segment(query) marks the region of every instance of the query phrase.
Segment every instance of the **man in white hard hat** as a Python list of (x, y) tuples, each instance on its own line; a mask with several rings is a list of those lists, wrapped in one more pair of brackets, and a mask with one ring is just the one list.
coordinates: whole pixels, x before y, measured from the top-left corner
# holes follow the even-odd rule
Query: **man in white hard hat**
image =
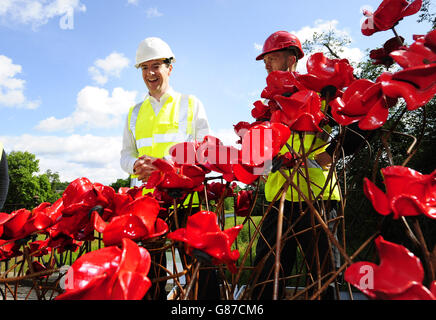
[[(148, 177), (154, 169), (151, 163), (154, 158), (162, 158), (168, 155), (169, 148), (175, 144), (182, 142), (195, 140), (202, 141), (204, 136), (209, 134), (210, 128), (203, 105), (199, 99), (192, 95), (181, 94), (173, 90), (169, 82), (175, 60), (175, 57), (169, 45), (159, 38), (151, 37), (140, 42), (137, 50), (135, 68), (142, 68), (142, 78), (147, 87), (149, 92), (144, 101), (132, 107), (129, 112), (124, 131), (120, 163), (123, 170), (132, 175), (132, 185), (138, 186), (147, 181)], [(178, 117), (173, 116), (178, 114)]]
[[(136, 54), (136, 63), (134, 67), (142, 69), (142, 78), (149, 92), (143, 101), (130, 108), (124, 131), (120, 162), (122, 169), (131, 175), (131, 186), (139, 186), (147, 181), (154, 168), (152, 163), (155, 158), (162, 158), (169, 155), (169, 149), (177, 143), (197, 140), (202, 141), (204, 136), (208, 135), (210, 130), (204, 107), (200, 100), (192, 95), (182, 94), (173, 90), (169, 83), (175, 57), (170, 47), (161, 38), (152, 37), (144, 39), (139, 45)], [(199, 285), (205, 289), (198, 292), (199, 299), (219, 299), (219, 288), (216, 273), (208, 270), (200, 270)], [(168, 276), (161, 268), (157, 268), (156, 264), (165, 266), (166, 262), (165, 252), (156, 254), (152, 254), (152, 258), (156, 263), (151, 266), (149, 277), (158, 278)], [(148, 292), (152, 299), (166, 299), (165, 281), (160, 281), (158, 285), (153, 285)], [(178, 210), (178, 216), (185, 214), (182, 210)], [(194, 195), (193, 208), (198, 199)], [(193, 211), (198, 209), (198, 205)]]

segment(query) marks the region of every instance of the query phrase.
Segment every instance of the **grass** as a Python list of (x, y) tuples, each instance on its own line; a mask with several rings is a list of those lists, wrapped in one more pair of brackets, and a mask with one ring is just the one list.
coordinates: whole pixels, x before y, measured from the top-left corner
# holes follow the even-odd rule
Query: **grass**
[[(255, 232), (256, 228), (262, 217), (260, 216), (251, 216), (252, 222), (249, 218), (246, 222), (244, 217), (236, 217), (236, 223), (235, 221), (235, 217), (230, 217), (226, 218), (225, 225), (225, 229), (231, 228), (237, 225), (243, 224), (243, 227), (238, 236), (236, 242), (232, 245), (232, 249), (236, 249), (240, 252), (240, 256), (237, 262), (237, 266), (241, 265), (242, 260), (247, 251), (249, 251), (247, 258), (245, 261), (244, 266), (253, 266), (254, 261), (256, 253), (255, 250), (257, 242), (258, 234), (256, 237), (251, 247), (249, 249), (249, 243)], [(249, 270), (244, 270), (241, 276), (240, 283), (246, 283), (249, 277)]]

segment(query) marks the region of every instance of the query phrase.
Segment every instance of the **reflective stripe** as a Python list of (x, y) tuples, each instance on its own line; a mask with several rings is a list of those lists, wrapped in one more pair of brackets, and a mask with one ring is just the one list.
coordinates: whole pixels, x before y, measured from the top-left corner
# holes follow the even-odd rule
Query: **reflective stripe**
[(179, 133), (185, 135), (187, 134), (188, 117), (189, 101), (189, 95), (188, 95), (182, 94), (184, 95), (181, 95), (179, 111)]
[(135, 131), (136, 123), (140, 108), (141, 107), (143, 103), (139, 103), (133, 107), (130, 118), (130, 127), (129, 127), (134, 139), (136, 139), (135, 136)]
[(154, 142), (157, 143), (177, 142), (185, 141), (186, 136), (186, 132), (184, 135), (182, 132), (178, 132), (176, 133), (156, 134), (153, 135), (153, 138), (149, 138), (149, 139), (153, 139), (154, 137)]
[(153, 138), (143, 138), (136, 141), (137, 148), (138, 150), (143, 147), (151, 147), (153, 144)]

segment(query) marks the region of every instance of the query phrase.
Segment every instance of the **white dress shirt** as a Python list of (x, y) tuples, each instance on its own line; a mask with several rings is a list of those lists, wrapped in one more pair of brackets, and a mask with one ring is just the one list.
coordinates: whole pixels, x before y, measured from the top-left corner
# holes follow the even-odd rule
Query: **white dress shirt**
[[(133, 174), (133, 166), (139, 155), (134, 137), (129, 129), (128, 118), (127, 117), (124, 129), (123, 136), (120, 163), (122, 169), (129, 174)], [(194, 139), (201, 142), (206, 135), (210, 134), (210, 129), (205, 110), (201, 101), (194, 96), (193, 123), (193, 135)], [(170, 86), (166, 93), (163, 94), (159, 101), (151, 96), (147, 95), (144, 99), (150, 98), (150, 102), (156, 115), (157, 115), (169, 97), (178, 94)]]

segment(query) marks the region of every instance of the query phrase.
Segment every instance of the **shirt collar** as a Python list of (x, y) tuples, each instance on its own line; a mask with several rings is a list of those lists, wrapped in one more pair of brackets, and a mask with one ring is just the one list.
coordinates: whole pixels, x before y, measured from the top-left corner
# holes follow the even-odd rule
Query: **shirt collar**
[(148, 96), (151, 100), (152, 101), (156, 103), (163, 103), (170, 97), (174, 96), (176, 92), (174, 90), (171, 86), (169, 86), (166, 92), (161, 96), (160, 101), (153, 97), (149, 94), (148, 95)]

